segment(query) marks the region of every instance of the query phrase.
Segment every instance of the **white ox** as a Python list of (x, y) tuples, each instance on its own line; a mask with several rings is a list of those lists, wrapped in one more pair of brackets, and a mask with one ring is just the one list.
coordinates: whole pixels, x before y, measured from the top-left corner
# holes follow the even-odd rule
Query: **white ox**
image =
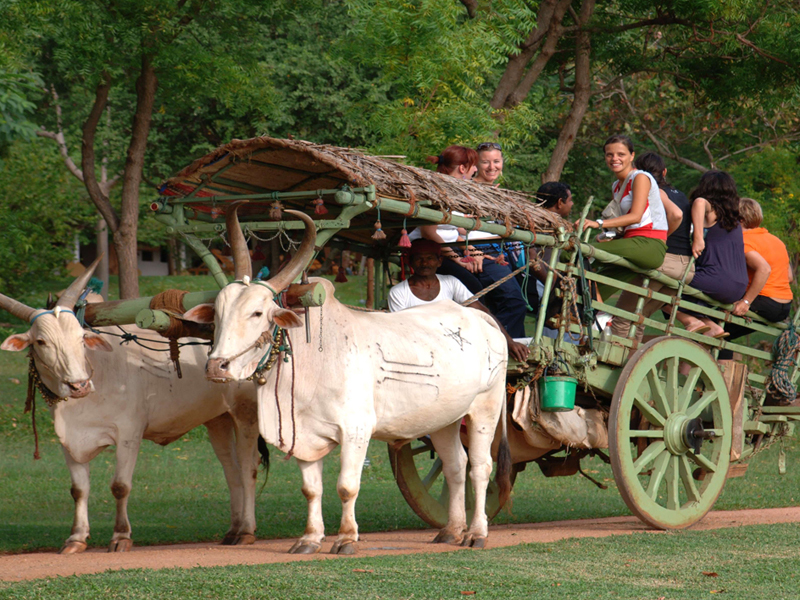
[[(255, 542), (255, 486), (258, 462), (256, 449), (258, 436), (255, 394), (251, 386), (218, 386), (206, 381), (203, 370), (207, 356), (202, 346), (183, 347), (181, 354), (183, 378), (178, 379), (166, 353), (153, 351), (134, 345), (114, 348), (96, 334), (83, 330), (71, 309), (97, 263), (73, 283), (52, 311), (35, 310), (0, 294), (0, 307), (31, 323), (30, 331), (7, 338), (0, 349), (18, 351), (30, 347), (41, 381), (55, 396), (66, 399), (56, 403), (51, 411), (72, 481), (71, 493), (75, 503), (73, 527), (61, 553), (83, 552), (89, 535), (88, 498), (90, 489), (89, 462), (109, 445), (116, 445), (116, 471), (110, 489), (116, 501), (116, 519), (109, 551), (128, 551), (132, 545), (127, 505), (140, 443), (143, 438), (165, 446), (201, 424), (206, 426), (214, 450), (223, 467), (230, 493), (231, 507), (231, 526), (224, 539), (223, 544), (245, 544)], [(130, 327), (129, 332), (152, 337), (153, 332)]]
[[(214, 305), (201, 305), (187, 312), (185, 318), (205, 322), (215, 319), (215, 343), (205, 371), (212, 381), (242, 380), (252, 375), (271, 348), (263, 345), (277, 326), (285, 329), (292, 355), (283, 354), (272, 369), (264, 373), (264, 384), (258, 389), (259, 427), (265, 440), (298, 459), (303, 481), (302, 491), (308, 501), (307, 530), (289, 552), (317, 553), (325, 536), (321, 509), (322, 459), (337, 445), (341, 445), (341, 464), (337, 487), (342, 503), (341, 525), (331, 553), (354, 554), (358, 531), (354, 510), (369, 439), (374, 438), (399, 446), (428, 433), (443, 463), (443, 472), (451, 491), (448, 523), (433, 541), (484, 547), (489, 530), (484, 501), (492, 469), (491, 445), (502, 411), (504, 420), (507, 342), (490, 316), (448, 301), (391, 314), (354, 312), (333, 298), (333, 286), (326, 280), (313, 280), (326, 286), (327, 297), (322, 307), (307, 309), (305, 317), (277, 305), (275, 296), (300, 273), (313, 252), (315, 233), (313, 221), (302, 213), (286, 210), (305, 221), (304, 243), (288, 267), (265, 283), (249, 281), (250, 263), (236, 213), (238, 202), (228, 212), (228, 232), (235, 259), (237, 281), (222, 289)], [(459, 432), (463, 418), (467, 422), (470, 475), (475, 491), (475, 516), (467, 529), (465, 506), (466, 457)], [(497, 478), (504, 497), (510, 492), (508, 443), (502, 443)], [(310, 318), (311, 343), (307, 343), (300, 328)]]

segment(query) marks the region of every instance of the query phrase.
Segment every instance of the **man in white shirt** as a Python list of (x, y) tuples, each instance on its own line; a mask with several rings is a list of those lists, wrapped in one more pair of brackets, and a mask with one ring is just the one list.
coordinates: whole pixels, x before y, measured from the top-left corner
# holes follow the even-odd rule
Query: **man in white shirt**
[[(413, 276), (390, 289), (388, 301), (390, 311), (394, 312), (408, 308), (449, 299), (461, 304), (473, 295), (456, 277), (448, 275), (437, 275), (436, 271), (442, 262), (440, 245), (428, 239), (417, 239), (412, 242), (410, 253), (410, 261), (413, 271)], [(526, 345), (515, 341), (509, 336), (501, 324), (494, 318), (507, 340), (510, 357), (522, 363), (527, 359), (529, 351)], [(478, 301), (466, 305), (491, 315), (490, 311)]]

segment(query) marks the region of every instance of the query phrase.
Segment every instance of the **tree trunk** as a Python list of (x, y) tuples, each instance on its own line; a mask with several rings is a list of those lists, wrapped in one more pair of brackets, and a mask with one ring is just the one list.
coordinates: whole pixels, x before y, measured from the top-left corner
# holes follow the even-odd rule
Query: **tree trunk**
[[(536, 28), (532, 30), (526, 39), (519, 47), (519, 53), (509, 57), (506, 68), (498, 84), (490, 104), (495, 109), (500, 109), (508, 105), (508, 100), (517, 88), (524, 75), (528, 63), (535, 54), (544, 40), (550, 27), (559, 0), (544, 0), (540, 5), (538, 14)], [(572, 0), (561, 0), (565, 10)]]
[(593, 13), (595, 5), (595, 0), (584, 0), (581, 7), (579, 18), (579, 30), (576, 41), (575, 80), (572, 106), (560, 133), (548, 167), (542, 177), (542, 182), (557, 181), (560, 177), (587, 109), (591, 94), (591, 35), (585, 28)]
[(179, 262), (177, 241), (173, 238), (169, 238), (167, 241), (168, 275), (173, 276), (179, 274), (178, 263)]
[(123, 179), (120, 224), (119, 230), (113, 234), (120, 261), (120, 299), (139, 297), (138, 266), (136, 261), (140, 187), (142, 178), (144, 159), (157, 86), (157, 78), (149, 56), (143, 55), (141, 73), (136, 83), (137, 105), (133, 120), (131, 138), (127, 153)]
[(96, 271), (96, 275), (103, 283), (101, 294), (106, 301), (108, 300), (109, 280), (109, 263), (108, 240), (108, 229), (105, 220), (100, 218), (97, 224), (97, 253), (103, 257)]

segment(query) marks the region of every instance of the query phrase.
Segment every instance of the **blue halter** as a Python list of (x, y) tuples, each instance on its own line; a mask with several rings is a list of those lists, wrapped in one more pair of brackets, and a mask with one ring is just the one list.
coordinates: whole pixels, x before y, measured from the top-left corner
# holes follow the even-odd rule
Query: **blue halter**
[[(35, 320), (44, 315), (49, 314), (55, 314), (55, 310), (47, 310), (37, 315), (30, 320), (30, 324), (32, 325), (35, 321)], [(75, 314), (72, 310), (66, 309), (60, 309), (59, 312), (64, 312), (72, 314), (75, 316)]]

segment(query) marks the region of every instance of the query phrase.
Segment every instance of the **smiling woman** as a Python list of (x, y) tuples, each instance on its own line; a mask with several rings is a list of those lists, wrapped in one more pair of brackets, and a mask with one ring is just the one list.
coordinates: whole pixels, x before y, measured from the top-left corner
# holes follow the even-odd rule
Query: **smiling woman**
[(478, 159), (478, 171), (473, 181), (498, 186), (498, 180), (502, 174), (504, 162), (501, 144), (494, 142), (485, 142), (477, 145)]
[[(666, 252), (666, 242), (668, 227), (665, 209), (661, 199), (658, 185), (652, 175), (645, 171), (637, 170), (634, 165), (635, 152), (632, 141), (625, 135), (613, 135), (604, 142), (605, 163), (617, 179), (612, 186), (612, 194), (620, 206), (620, 215), (606, 220), (584, 220), (584, 228), (606, 229), (623, 228), (622, 238), (609, 241), (598, 241), (591, 243), (605, 251), (625, 258), (640, 268), (657, 269), (662, 265)], [(626, 282), (636, 277), (633, 272), (621, 267), (606, 265), (601, 274)], [(598, 283), (598, 291), (604, 299), (615, 292), (615, 288)]]

